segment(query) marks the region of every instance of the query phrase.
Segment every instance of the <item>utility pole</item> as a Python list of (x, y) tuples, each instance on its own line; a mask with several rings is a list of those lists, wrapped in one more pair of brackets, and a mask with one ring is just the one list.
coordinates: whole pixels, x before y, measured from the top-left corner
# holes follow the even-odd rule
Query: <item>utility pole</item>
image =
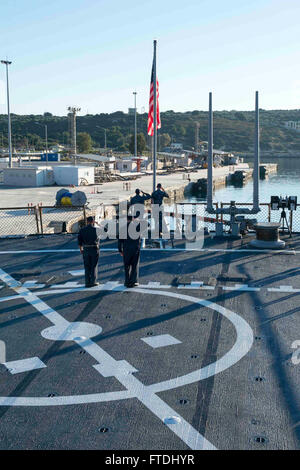
[(44, 127), (45, 131), (45, 137), (46, 153), (46, 162), (48, 165), (48, 134), (47, 125), (45, 124), (40, 124), (39, 122), (35, 122), (35, 124), (40, 126), (43, 127)]
[(195, 152), (199, 152), (199, 130), (200, 126), (199, 122), (196, 122), (195, 125)]
[(137, 91), (133, 92), (134, 98), (134, 109), (135, 123), (134, 140), (134, 155), (136, 159), (137, 157), (137, 121), (136, 110), (137, 112), (136, 105), (136, 99)]
[(8, 65), (11, 65), (12, 62), (7, 60), (1, 60), (1, 63), (6, 65), (6, 71), (7, 91), (7, 99), (8, 119), (8, 138), (9, 158), (9, 168), (13, 167), (12, 166), (12, 151), (11, 132), (11, 125), (10, 110), (9, 91), (9, 84), (8, 69)]
[(82, 108), (72, 107), (68, 107), (69, 114), (68, 114), (70, 122), (71, 140), (71, 153), (73, 156), (73, 160), (75, 166), (76, 163), (76, 155), (77, 151), (76, 140), (76, 119), (77, 111), (78, 113), (81, 109)]
[(46, 163), (48, 166), (48, 135), (47, 126), (45, 123), (45, 134), (46, 150)]

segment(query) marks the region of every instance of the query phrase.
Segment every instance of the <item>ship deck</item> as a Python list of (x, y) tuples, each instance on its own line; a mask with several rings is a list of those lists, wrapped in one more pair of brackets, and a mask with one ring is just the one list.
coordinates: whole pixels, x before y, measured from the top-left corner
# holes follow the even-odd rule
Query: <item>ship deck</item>
[(83, 266), (74, 235), (56, 235), (43, 238), (0, 240), (0, 355), (0, 449), (105, 449), (109, 450), (270, 449), (300, 449), (300, 375), (295, 346), (300, 347), (299, 306), (300, 284), (300, 236), (286, 237), (287, 246), (284, 251), (258, 251), (247, 247), (249, 239), (216, 241), (207, 237), (203, 249), (177, 240), (174, 249), (148, 249), (141, 252), (140, 287), (132, 289), (124, 289), (122, 262), (114, 241), (103, 243), (99, 265), (99, 286), (88, 290), (83, 287)]

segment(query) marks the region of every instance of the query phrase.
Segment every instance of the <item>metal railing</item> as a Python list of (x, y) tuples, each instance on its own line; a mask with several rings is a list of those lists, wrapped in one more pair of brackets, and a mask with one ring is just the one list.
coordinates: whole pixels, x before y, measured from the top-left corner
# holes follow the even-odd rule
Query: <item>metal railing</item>
[(39, 222), (39, 218), (38, 211), (36, 205), (31, 207), (20, 207), (0, 208), (0, 237), (21, 236), (36, 234), (40, 234)]
[(86, 212), (87, 210), (85, 206), (56, 207), (50, 206), (37, 206), (39, 223), (40, 225), (40, 234), (59, 233), (78, 233), (79, 229), (85, 224), (86, 220)]
[[(18, 207), (0, 208), (0, 238), (13, 237), (17, 236), (40, 235), (66, 233), (77, 233), (86, 222), (87, 215), (95, 215), (95, 210), (90, 210), (86, 206), (68, 207), (46, 206), (36, 205), (38, 206)], [(206, 211), (206, 202), (187, 202), (185, 203), (176, 203), (164, 206), (166, 215), (173, 213), (179, 215), (189, 214), (198, 215), (204, 227), (211, 231), (215, 231), (215, 221), (223, 222), (226, 226), (229, 224), (230, 214), (212, 214)], [(257, 219), (260, 222), (279, 222), (281, 213), (281, 210), (277, 211), (271, 210), (271, 203), (261, 203), (259, 213), (250, 217)], [(300, 203), (295, 211), (286, 210), (287, 219), (293, 233), (300, 233)], [(112, 210), (113, 205), (102, 205), (102, 219), (108, 219), (113, 218), (117, 212)], [(230, 205), (230, 203), (213, 203), (216, 209), (225, 207)], [(237, 203), (236, 206), (243, 206), (252, 205), (246, 203)]]
[[(205, 227), (209, 230), (214, 230), (216, 221), (223, 222), (225, 225), (230, 223), (230, 214), (212, 214), (206, 211), (207, 202), (203, 202), (191, 203), (188, 202), (184, 203), (176, 203), (177, 209), (177, 213), (179, 212), (189, 214), (197, 214), (203, 221)], [(281, 210), (271, 210), (271, 203), (260, 203), (260, 213), (246, 215), (246, 217), (257, 219), (258, 222), (280, 222)], [(286, 209), (287, 220), (288, 220), (292, 233), (300, 233), (300, 204), (297, 204), (297, 211), (291, 211)], [(221, 208), (229, 207), (231, 203), (213, 203), (213, 205), (216, 209)], [(238, 207), (252, 206), (252, 203), (236, 203), (237, 208)], [(172, 206), (170, 205), (168, 210), (172, 211)]]
[(19, 236), (38, 235), (58, 233), (78, 233), (79, 229), (86, 221), (86, 207), (80, 206), (67, 208), (67, 207), (46, 206), (36, 205), (38, 206), (29, 205), (26, 207), (18, 207), (0, 208), (0, 237), (2, 238)]

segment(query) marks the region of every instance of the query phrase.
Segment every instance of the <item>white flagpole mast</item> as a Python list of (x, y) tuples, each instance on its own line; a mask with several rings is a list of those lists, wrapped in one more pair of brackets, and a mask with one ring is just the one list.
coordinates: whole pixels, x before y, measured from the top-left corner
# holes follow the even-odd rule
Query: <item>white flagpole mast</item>
[(153, 139), (153, 191), (157, 190), (156, 189), (156, 169), (157, 147), (157, 88), (156, 67), (156, 46), (157, 42), (158, 41), (154, 40), (154, 46), (153, 67), (153, 97), (154, 101), (153, 114), (154, 112), (153, 121), (154, 130)]

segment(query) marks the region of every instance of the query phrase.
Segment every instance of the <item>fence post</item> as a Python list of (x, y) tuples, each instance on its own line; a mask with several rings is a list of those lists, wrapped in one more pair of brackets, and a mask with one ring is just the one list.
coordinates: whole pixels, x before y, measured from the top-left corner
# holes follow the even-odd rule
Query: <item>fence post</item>
[(269, 202), (268, 207), (268, 222), (271, 222), (271, 205)]
[(38, 205), (38, 208), (40, 220), (41, 233), (43, 236), (43, 227), (42, 212), (42, 207)]
[(293, 230), (293, 212), (294, 211), (290, 210), (290, 229), (292, 233)]
[(34, 206), (34, 210), (36, 221), (37, 230), (37, 234), (41, 233), (40, 232), (39, 227), (38, 212), (37, 206)]
[[(223, 224), (223, 213), (221, 213), (221, 221)], [(223, 209), (224, 205), (223, 206), (223, 202), (221, 202), (221, 209)]]

